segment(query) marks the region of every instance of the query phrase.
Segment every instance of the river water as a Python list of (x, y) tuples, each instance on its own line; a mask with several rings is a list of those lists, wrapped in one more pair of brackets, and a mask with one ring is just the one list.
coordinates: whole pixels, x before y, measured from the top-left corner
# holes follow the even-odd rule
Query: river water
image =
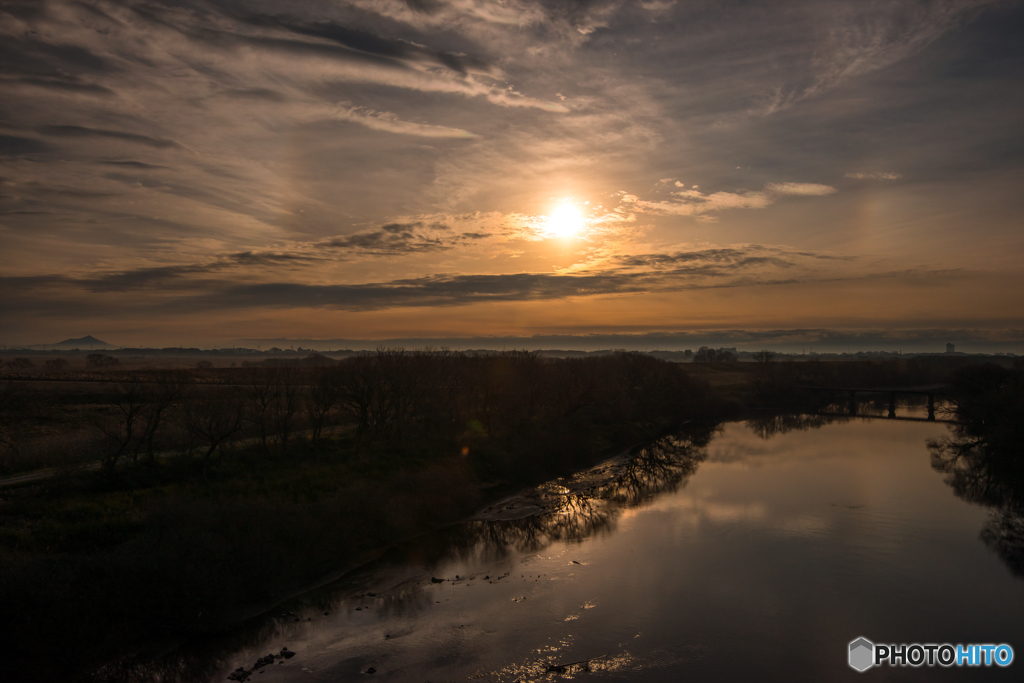
[[(239, 666), (255, 681), (540, 681), (560, 680), (655, 681), (853, 680), (860, 675), (847, 665), (847, 644), (861, 635), (877, 643), (1008, 643), (1024, 658), (1024, 581), (1012, 571), (1014, 546), (998, 552), (990, 532), (999, 512), (957, 496), (944, 474), (933, 467), (928, 441), (949, 435), (946, 424), (866, 418), (792, 418), (722, 425), (710, 436), (684, 433), (562, 481), (554, 482), (480, 512), (478, 519), (404, 543), (375, 562), (205, 650), (180, 655), (179, 668), (222, 682)], [(863, 675), (886, 680), (973, 679), (979, 675), (1017, 681), (1024, 660), (1005, 669), (875, 668)], [(296, 655), (253, 669), (253, 662), (286, 646)]]

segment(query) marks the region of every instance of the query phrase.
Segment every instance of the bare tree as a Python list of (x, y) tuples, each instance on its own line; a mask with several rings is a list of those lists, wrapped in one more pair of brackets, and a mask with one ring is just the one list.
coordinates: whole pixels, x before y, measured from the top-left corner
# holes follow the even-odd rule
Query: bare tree
[(94, 423), (112, 445), (102, 460), (103, 467), (108, 470), (113, 470), (121, 456), (129, 452), (137, 462), (139, 440), (144, 429), (144, 413), (147, 408), (146, 386), (136, 381), (117, 384), (113, 398), (114, 410), (110, 413), (98, 415)]
[(223, 452), (223, 444), (242, 429), (243, 421), (243, 402), (240, 396), (230, 390), (207, 389), (202, 391), (192, 390), (183, 402), (183, 412), (190, 445), (202, 444), (205, 448), (202, 459), (204, 473), (212, 454), (219, 449)]
[(16, 413), (18, 407), (24, 404), (25, 387), (23, 383), (9, 381), (0, 384), (0, 447), (12, 453), (16, 456), (19, 454), (17, 428), (20, 422), (17, 418)]
[(309, 389), (305, 397), (305, 411), (312, 429), (312, 440), (314, 447), (319, 448), (322, 436), (322, 432), (329, 414), (338, 403), (341, 383), (341, 378), (337, 368), (331, 367), (329, 368), (318, 368), (313, 371)]
[(776, 353), (766, 350), (761, 350), (753, 354), (755, 361), (762, 365), (766, 365), (771, 362), (776, 358)]
[(144, 425), (140, 445), (145, 447), (146, 461), (149, 465), (153, 464), (155, 459), (154, 448), (154, 441), (162, 423), (166, 411), (181, 397), (183, 393), (194, 381), (189, 373), (181, 371), (166, 373), (157, 373), (152, 376), (154, 387), (151, 391), (151, 399), (144, 412)]
[(338, 402), (341, 408), (357, 421), (356, 436), (360, 441), (369, 432), (371, 425), (371, 407), (375, 402), (375, 394), (377, 389), (376, 370), (373, 358), (366, 356), (359, 356), (344, 360), (338, 369)]
[(271, 423), (282, 451), (287, 452), (290, 437), (295, 425), (295, 419), (301, 405), (301, 375), (298, 368), (293, 365), (285, 365), (276, 369), (273, 378), (270, 407)]
[(271, 427), (271, 405), (273, 401), (273, 376), (270, 368), (253, 368), (248, 373), (246, 385), (246, 394), (248, 406), (249, 418), (258, 430), (261, 447), (264, 453), (269, 453), (269, 442)]

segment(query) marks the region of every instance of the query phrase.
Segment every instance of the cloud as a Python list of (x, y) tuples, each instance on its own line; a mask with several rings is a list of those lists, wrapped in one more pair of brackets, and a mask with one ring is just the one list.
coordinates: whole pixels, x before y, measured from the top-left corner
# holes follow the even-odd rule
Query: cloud
[(62, 74), (57, 76), (42, 77), (24, 76), (12, 79), (0, 80), (0, 86), (8, 88), (20, 86), (26, 86), (78, 94), (84, 94), (101, 97), (111, 97), (117, 95), (113, 90), (77, 77)]
[[(351, 310), (501, 298), (580, 296), (789, 281), (813, 287), (816, 277), (888, 272), (869, 258), (998, 269), (1014, 261), (1012, 228), (1019, 226), (1019, 122), (1017, 45), (1022, 8), (956, 0), (865, 0), (857, 3), (787, 2), (783, 9), (759, 4), (674, 3), (669, 0), (432, 0), (287, 3), (282, 0), (48, 0), (44, 3), (6, 3), (0, 10), (0, 176), (0, 266), (7, 275), (66, 274), (48, 292), (57, 322), (84, 301), (113, 310), (126, 301), (155, 312), (138, 323), (158, 325), (161, 311), (220, 305), (230, 291), (260, 307), (253, 285), (279, 286), (278, 301), (336, 300)], [(894, 168), (915, 179), (914, 196), (892, 181), (885, 208), (853, 195), (838, 203), (831, 180), (849, 170), (845, 183), (898, 180)], [(584, 230), (573, 240), (552, 240), (544, 218), (551, 202), (570, 196), (586, 204)], [(979, 215), (979, 251), (963, 248), (963, 215)], [(807, 209), (783, 217), (761, 210), (785, 202)], [(855, 243), (864, 259), (848, 263), (841, 252)], [(790, 244), (786, 249), (749, 244), (759, 240)]]
[(180, 147), (175, 141), (122, 131), (97, 129), (73, 125), (44, 125), (36, 128), (41, 134), (58, 137), (87, 138), (93, 137), (118, 139), (136, 143), (160, 149)]
[[(729, 209), (758, 209), (765, 208), (773, 203), (777, 196), (787, 195), (804, 196), (822, 196), (834, 193), (836, 189), (828, 185), (809, 183), (782, 182), (784, 183), (769, 183), (760, 191), (751, 191), (702, 193), (695, 184), (691, 190), (682, 189), (677, 191), (670, 192), (670, 199), (659, 201), (644, 200), (635, 195), (623, 192), (619, 192), (620, 200), (636, 211), (660, 215), (697, 216)], [(661, 179), (657, 185), (667, 185), (671, 179)], [(674, 187), (685, 187), (682, 183), (675, 181)]]
[[(454, 233), (447, 226), (393, 223), (374, 230), (303, 247), (304, 251), (246, 252), (227, 254), (202, 263), (137, 268), (118, 272), (2, 279), (10, 291), (79, 290), (97, 293), (134, 292), (171, 306), (254, 307), (308, 306), (357, 310), (376, 310), (404, 306), (449, 306), (491, 301), (526, 301), (563, 299), (569, 297), (790, 283), (824, 276), (809, 265), (818, 260), (850, 260), (850, 258), (762, 245), (740, 245), (663, 253), (621, 255), (611, 260), (610, 267), (585, 268), (570, 272), (527, 272), (488, 274), (436, 274), (378, 282), (335, 284), (320, 284), (301, 280), (258, 282), (266, 277), (266, 267), (303, 268), (335, 258), (334, 250), (392, 256), (445, 250), (459, 240), (479, 238)], [(827, 278), (838, 277), (835, 267), (831, 265)], [(444, 233), (448, 241), (430, 236)]]
[(18, 136), (4, 135), (0, 135), (0, 156), (19, 156), (45, 153), (53, 150), (52, 146), (40, 140)]
[(242, 266), (293, 266), (304, 265), (316, 260), (317, 257), (300, 254), (290, 253), (257, 252), (247, 251), (229, 255), (225, 260)]
[(168, 168), (165, 166), (150, 164), (143, 162), (131, 160), (106, 160), (102, 161), (99, 161), (100, 164), (139, 169), (155, 170), (156, 169), (164, 169)]
[(433, 138), (465, 138), (469, 139), (479, 137), (466, 130), (441, 126), (402, 121), (394, 113), (377, 111), (365, 107), (341, 105), (336, 109), (335, 114), (337, 119), (354, 122), (372, 129), (393, 133)]
[(857, 258), (852, 256), (808, 252), (779, 247), (759, 245), (753, 244), (670, 252), (671, 253), (653, 253), (617, 256), (612, 260), (624, 267), (654, 269), (673, 269), (675, 273), (698, 272), (719, 274), (733, 274), (745, 268), (757, 266), (771, 266), (784, 269), (796, 266), (802, 262), (819, 260), (836, 261), (851, 261)]
[(862, 180), (896, 180), (902, 178), (901, 173), (891, 172), (857, 172), (855, 173), (846, 173), (844, 177), (848, 178)]
[(250, 25), (278, 30), (299, 35), (323, 39), (357, 52), (391, 58), (414, 61), (426, 61), (462, 74), (472, 71), (489, 75), (495, 71), (494, 67), (485, 60), (467, 55), (432, 49), (406, 40), (386, 37), (375, 33), (346, 26), (330, 20), (323, 20), (316, 22), (303, 22), (278, 15), (274, 16), (234, 11), (233, 16)]
[(785, 182), (783, 183), (770, 183), (765, 186), (766, 191), (784, 195), (813, 196), (823, 196), (837, 192), (835, 188), (827, 185), (811, 183), (805, 183)]
[(931, 2), (892, 2), (870, 1), (837, 6), (831, 14), (830, 21), (820, 28), (813, 61), (816, 72), (813, 84), (803, 93), (802, 97), (815, 96), (835, 87), (842, 82), (883, 68), (917, 53), (984, 6), (993, 4), (992, 0), (942, 0)]

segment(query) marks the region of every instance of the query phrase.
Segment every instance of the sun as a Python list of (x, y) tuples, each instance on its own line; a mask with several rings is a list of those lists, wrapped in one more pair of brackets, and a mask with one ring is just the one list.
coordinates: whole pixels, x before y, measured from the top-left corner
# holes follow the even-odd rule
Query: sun
[(567, 203), (561, 203), (547, 217), (547, 229), (550, 235), (566, 238), (574, 236), (582, 229), (584, 222), (583, 216), (575, 206)]

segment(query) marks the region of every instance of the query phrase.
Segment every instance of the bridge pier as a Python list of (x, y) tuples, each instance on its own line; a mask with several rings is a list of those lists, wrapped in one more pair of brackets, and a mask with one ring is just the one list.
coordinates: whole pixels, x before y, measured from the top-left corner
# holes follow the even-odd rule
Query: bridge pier
[(853, 416), (857, 414), (856, 391), (851, 389), (849, 392), (849, 398), (848, 409), (849, 415)]
[(895, 392), (889, 392), (888, 417), (891, 418), (896, 418), (896, 396)]
[(930, 421), (935, 421), (935, 407), (934, 405), (935, 401), (935, 397), (934, 393), (928, 393), (927, 396), (927, 406), (928, 410), (927, 419)]

